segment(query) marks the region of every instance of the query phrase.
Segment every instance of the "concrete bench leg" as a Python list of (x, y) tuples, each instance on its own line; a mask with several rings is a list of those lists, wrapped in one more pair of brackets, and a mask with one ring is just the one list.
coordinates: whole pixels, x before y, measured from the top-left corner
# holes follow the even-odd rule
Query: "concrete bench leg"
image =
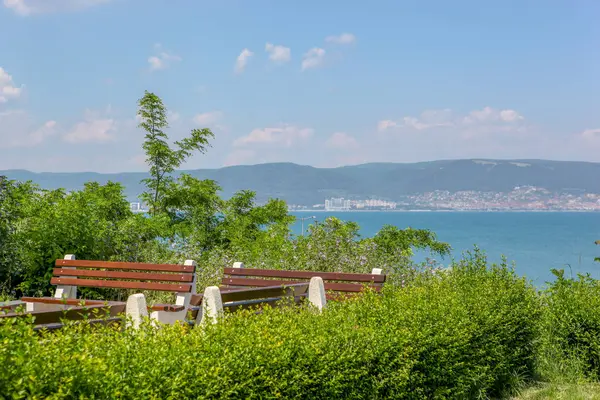
[(128, 297), (126, 305), (126, 315), (128, 318), (128, 326), (132, 326), (133, 328), (138, 329), (141, 323), (144, 318), (148, 317), (147, 305), (145, 297), (143, 294), (135, 294)]
[(314, 306), (320, 311), (326, 306), (326, 295), (323, 281), (321, 277), (312, 277), (309, 284), (308, 297), (309, 302)]
[(200, 310), (196, 319), (196, 324), (203, 325), (208, 322), (215, 323), (218, 321), (218, 317), (223, 313), (223, 307), (221, 295), (219, 288), (216, 286), (211, 286), (206, 288), (203, 295), (202, 306)]
[[(175, 298), (175, 305), (183, 306), (184, 310), (178, 312), (154, 311), (150, 314), (150, 318), (155, 321), (165, 324), (169, 324), (172, 325), (178, 322), (184, 322), (186, 318), (192, 295), (196, 292), (196, 273), (193, 278), (191, 291), (187, 293), (176, 293)], [(196, 262), (193, 260), (186, 260), (184, 264), (186, 266), (192, 266), (196, 267)]]

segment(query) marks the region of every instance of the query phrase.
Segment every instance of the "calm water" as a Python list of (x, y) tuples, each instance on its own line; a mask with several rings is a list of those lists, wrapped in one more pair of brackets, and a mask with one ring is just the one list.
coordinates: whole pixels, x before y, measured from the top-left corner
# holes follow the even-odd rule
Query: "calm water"
[[(331, 216), (357, 222), (361, 227), (361, 234), (368, 237), (374, 235), (383, 225), (388, 224), (404, 228), (408, 227), (429, 229), (435, 232), (440, 240), (449, 243), (453, 248), (453, 257), (457, 258), (466, 250), (472, 249), (474, 245), (485, 251), (491, 261), (500, 261), (502, 255), (506, 256), (510, 262), (514, 262), (518, 273), (526, 276), (539, 286), (552, 279), (551, 268), (564, 268), (568, 276), (570, 264), (573, 274), (589, 272), (594, 278), (600, 279), (600, 264), (593, 261), (595, 256), (600, 256), (600, 246), (595, 245), (594, 241), (600, 239), (600, 213), (536, 212), (346, 212), (325, 212), (309, 213), (301, 212), (293, 215), (305, 217), (315, 215), (319, 221)], [(295, 227), (296, 233), (301, 233), (301, 225), (299, 221)], [(420, 254), (415, 258), (420, 261), (425, 258), (426, 254)], [(449, 260), (439, 260), (445, 265)], [(305, 226), (311, 221), (305, 221)]]

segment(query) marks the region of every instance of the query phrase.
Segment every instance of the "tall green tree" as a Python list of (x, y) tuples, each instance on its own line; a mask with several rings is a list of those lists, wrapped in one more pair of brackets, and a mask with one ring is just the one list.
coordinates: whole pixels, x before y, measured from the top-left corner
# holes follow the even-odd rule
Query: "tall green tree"
[(148, 246), (143, 240), (154, 240), (154, 238), (140, 238), (124, 226), (135, 217), (131, 211), (120, 184), (109, 182), (104, 185), (94, 182), (87, 182), (82, 190), (69, 192), (62, 190), (42, 190), (33, 186), (19, 206), (19, 219), (15, 238), (21, 247), (20, 252), (24, 264), (20, 283), (17, 289), (22, 295), (48, 295), (52, 290), (50, 283), (55, 260), (61, 258), (66, 254), (75, 254), (78, 259), (103, 260), (117, 260), (130, 261), (131, 249), (139, 242), (139, 246), (143, 248)]
[(164, 199), (166, 191), (173, 182), (173, 178), (170, 174), (179, 167), (196, 151), (204, 154), (210, 145), (209, 140), (215, 136), (209, 128), (192, 129), (190, 136), (174, 143), (174, 149), (168, 142), (168, 136), (164, 131), (168, 127), (167, 110), (159, 96), (146, 90), (144, 96), (139, 100), (137, 114), (140, 119), (139, 127), (146, 131), (145, 140), (143, 146), (146, 156), (146, 160), (150, 167), (150, 178), (143, 180), (149, 190), (142, 195), (142, 199), (149, 205), (153, 215), (165, 211)]
[(2, 297), (13, 294), (14, 285), (16, 284), (15, 279), (18, 273), (20, 262), (18, 255), (17, 243), (14, 237), (16, 228), (17, 212), (18, 211), (15, 207), (15, 193), (16, 185), (4, 176), (0, 176), (0, 294)]

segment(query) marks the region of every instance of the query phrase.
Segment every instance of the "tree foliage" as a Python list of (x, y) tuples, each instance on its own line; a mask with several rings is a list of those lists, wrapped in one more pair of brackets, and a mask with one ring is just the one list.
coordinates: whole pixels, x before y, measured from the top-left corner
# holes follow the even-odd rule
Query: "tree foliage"
[(13, 182), (8, 180), (5, 176), (0, 176), (0, 297), (10, 296), (15, 294), (14, 290), (15, 286), (19, 284), (19, 278), (21, 271), (22, 264), (19, 256), (20, 250), (15, 235), (19, 212), (19, 186)]
[[(292, 233), (293, 216), (289, 215), (285, 201), (273, 199), (261, 205), (256, 204), (256, 193), (244, 189), (226, 200), (220, 196), (221, 187), (214, 180), (201, 180), (186, 174), (173, 174), (193, 154), (206, 152), (214, 135), (209, 129), (194, 129), (188, 137), (172, 143), (166, 131), (169, 126), (166, 107), (155, 93), (145, 92), (138, 104), (139, 125), (146, 133), (143, 147), (149, 167), (150, 177), (144, 181), (147, 191), (140, 196), (150, 207), (150, 215), (134, 214), (130, 210), (121, 185), (110, 182), (104, 185), (89, 181), (81, 191), (43, 190), (30, 183), (15, 183), (0, 177), (0, 292), (10, 296), (29, 295), (48, 295), (52, 289), (49, 283), (55, 260), (73, 253), (80, 259), (116, 260), (142, 262), (180, 262), (186, 259), (194, 259), (201, 263), (199, 288), (219, 280), (224, 267), (235, 261), (241, 261), (252, 267), (330, 271), (369, 272), (373, 267), (381, 268), (401, 281), (408, 279), (412, 267), (410, 257), (414, 249), (429, 249), (440, 256), (448, 253), (449, 246), (439, 242), (430, 231), (413, 229), (403, 230), (390, 226), (384, 227), (374, 238), (360, 238), (358, 224), (331, 218), (310, 226), (308, 236), (295, 237)], [(111, 297), (111, 292), (82, 289), (87, 297)]]
[(146, 155), (146, 160), (150, 167), (150, 178), (144, 180), (149, 191), (144, 193), (143, 197), (149, 205), (153, 214), (164, 211), (164, 199), (174, 179), (169, 175), (195, 152), (205, 153), (210, 144), (209, 139), (215, 137), (209, 128), (191, 130), (190, 136), (174, 143), (173, 149), (168, 141), (168, 136), (163, 129), (168, 129), (167, 110), (162, 101), (156, 94), (146, 91), (144, 95), (138, 102), (138, 116), (140, 120), (139, 127), (146, 131), (145, 140), (142, 147)]

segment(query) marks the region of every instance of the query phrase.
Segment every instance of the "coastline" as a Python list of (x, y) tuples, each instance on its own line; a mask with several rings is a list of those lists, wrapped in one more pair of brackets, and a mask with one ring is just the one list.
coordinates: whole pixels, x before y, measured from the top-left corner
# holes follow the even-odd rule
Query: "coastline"
[(288, 212), (311, 213), (354, 213), (358, 212), (365, 213), (372, 213), (376, 212), (383, 213), (419, 213), (426, 212), (445, 213), (600, 213), (600, 210), (513, 210), (509, 209), (503, 210), (468, 210), (454, 209), (448, 210), (426, 209), (387, 210), (359, 210), (355, 209), (349, 210), (328, 210), (318, 209), (310, 210), (302, 209), (300, 210), (288, 210)]

